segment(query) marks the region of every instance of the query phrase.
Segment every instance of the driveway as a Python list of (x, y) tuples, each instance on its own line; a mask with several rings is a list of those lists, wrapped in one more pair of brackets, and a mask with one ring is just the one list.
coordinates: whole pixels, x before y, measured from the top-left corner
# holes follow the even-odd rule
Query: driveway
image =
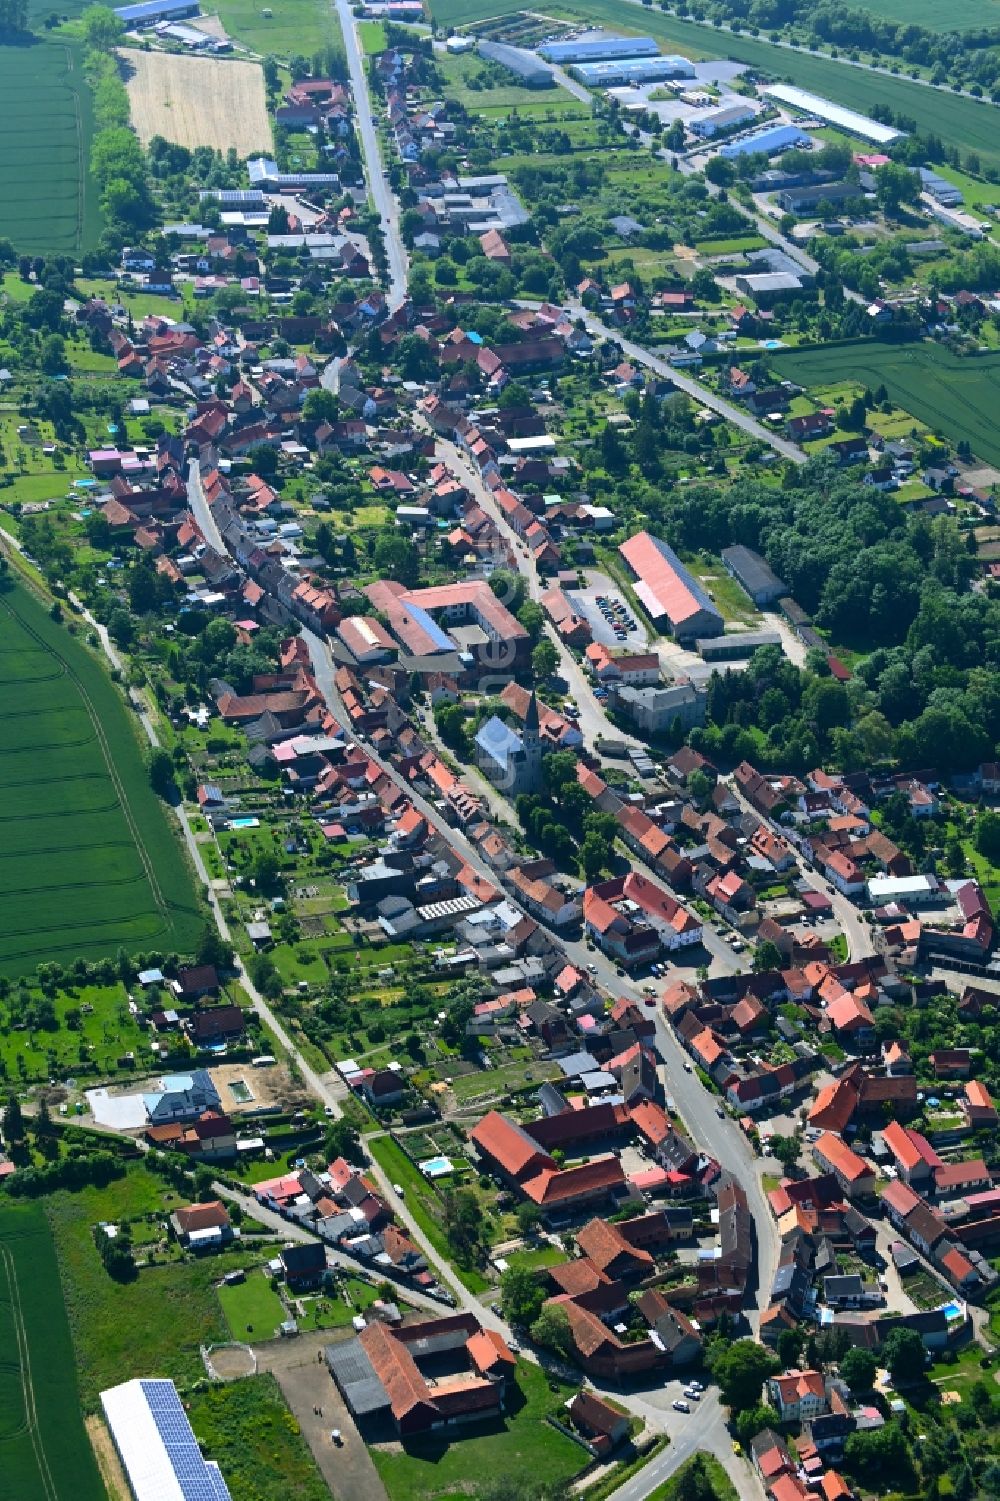
[[(325, 1331), (286, 1340), (271, 1341), (254, 1349), (260, 1371), (269, 1371), (274, 1375), (312, 1453), (332, 1495), (339, 1501), (386, 1501), (386, 1493), (369, 1453), (322, 1359), (322, 1353), (326, 1345), (353, 1337), (353, 1331)], [(330, 1440), (330, 1433), (335, 1427), (340, 1430), (344, 1442), (338, 1447)]]

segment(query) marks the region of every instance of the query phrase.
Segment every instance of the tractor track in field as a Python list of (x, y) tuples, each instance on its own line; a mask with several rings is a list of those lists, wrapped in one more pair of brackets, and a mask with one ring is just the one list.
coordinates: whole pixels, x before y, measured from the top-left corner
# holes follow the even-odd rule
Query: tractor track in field
[(60, 1501), (38, 1429), (38, 1416), (31, 1369), (29, 1345), (22, 1312), (16, 1267), (10, 1249), (3, 1245), (0, 1249), (0, 1257), (9, 1290), (11, 1314), (14, 1328), (25, 1415), (25, 1427), (30, 1437), (41, 1482), (47, 1501)]

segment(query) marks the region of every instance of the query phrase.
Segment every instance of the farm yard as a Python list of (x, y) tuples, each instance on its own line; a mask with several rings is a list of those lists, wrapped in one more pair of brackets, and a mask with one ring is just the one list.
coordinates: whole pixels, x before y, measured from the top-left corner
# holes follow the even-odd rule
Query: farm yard
[(773, 358), (773, 367), (780, 377), (807, 387), (850, 382), (873, 389), (882, 383), (893, 403), (955, 443), (966, 439), (979, 459), (1000, 465), (1000, 437), (996, 436), (994, 419), (1000, 394), (1000, 354), (960, 358), (935, 343), (892, 345), (871, 341), (787, 352)]
[(101, 226), (96, 188), (90, 178), (88, 163), (93, 130), (92, 95), (82, 70), (80, 47), (71, 42), (33, 39), (29, 44), (0, 46), (0, 132), (4, 145), (0, 158), (0, 235), (10, 238), (20, 250), (33, 253), (78, 254), (95, 247)]
[(191, 879), (165, 813), (150, 789), (136, 737), (118, 693), (98, 662), (19, 584), (0, 594), (0, 791), (3, 801), (0, 844), (0, 893), (5, 916), (0, 941), (0, 973), (24, 975), (42, 961), (64, 961), (113, 955), (119, 947), (189, 951), (195, 946), (201, 924)]
[[(606, 26), (620, 33), (647, 34), (659, 40), (666, 51), (678, 52), (695, 60), (719, 56), (741, 62), (865, 114), (876, 102), (919, 122), (923, 133), (937, 135), (962, 151), (978, 152), (982, 162), (1000, 166), (1000, 117), (993, 105), (821, 56), (779, 47), (765, 40), (726, 32), (645, 7), (640, 10), (628, 0), (557, 0), (546, 7), (546, 15)], [(453, 28), (483, 21), (485, 13), (475, 0), (432, 0), (436, 24)], [(522, 11), (518, 0), (492, 0), (485, 10), (489, 16), (503, 16)]]
[(0, 1210), (0, 1412), (0, 1470), (5, 1494), (23, 1501), (55, 1501), (70, 1494), (82, 1501), (100, 1501), (105, 1494), (82, 1422), (73, 1357), (52, 1236), (41, 1207), (33, 1203), (7, 1204)]
[(124, 63), (132, 122), (144, 146), (156, 135), (187, 148), (210, 147), (225, 152), (232, 148), (242, 157), (274, 149), (267, 110), (262, 70), (258, 63), (122, 48), (119, 55)]

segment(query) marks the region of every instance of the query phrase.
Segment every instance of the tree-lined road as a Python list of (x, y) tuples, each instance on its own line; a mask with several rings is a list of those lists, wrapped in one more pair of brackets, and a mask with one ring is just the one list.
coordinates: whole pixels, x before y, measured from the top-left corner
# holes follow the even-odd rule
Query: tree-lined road
[(356, 117), (365, 160), (369, 191), (381, 221), (389, 272), (388, 300), (390, 312), (396, 311), (405, 300), (408, 280), (408, 259), (399, 227), (399, 206), (389, 185), (382, 158), (373, 116), (363, 56), (349, 0), (336, 0), (336, 10), (344, 38)]

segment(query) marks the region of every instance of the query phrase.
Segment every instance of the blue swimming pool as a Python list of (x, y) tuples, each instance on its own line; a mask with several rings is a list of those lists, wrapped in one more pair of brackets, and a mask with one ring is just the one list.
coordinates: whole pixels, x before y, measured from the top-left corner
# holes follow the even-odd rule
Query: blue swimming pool
[(233, 830), (250, 829), (260, 827), (260, 819), (247, 816), (229, 820), (229, 828)]
[(429, 1178), (435, 1178), (448, 1175), (454, 1171), (453, 1165), (448, 1157), (442, 1155), (427, 1160), (420, 1164), (421, 1171)]

